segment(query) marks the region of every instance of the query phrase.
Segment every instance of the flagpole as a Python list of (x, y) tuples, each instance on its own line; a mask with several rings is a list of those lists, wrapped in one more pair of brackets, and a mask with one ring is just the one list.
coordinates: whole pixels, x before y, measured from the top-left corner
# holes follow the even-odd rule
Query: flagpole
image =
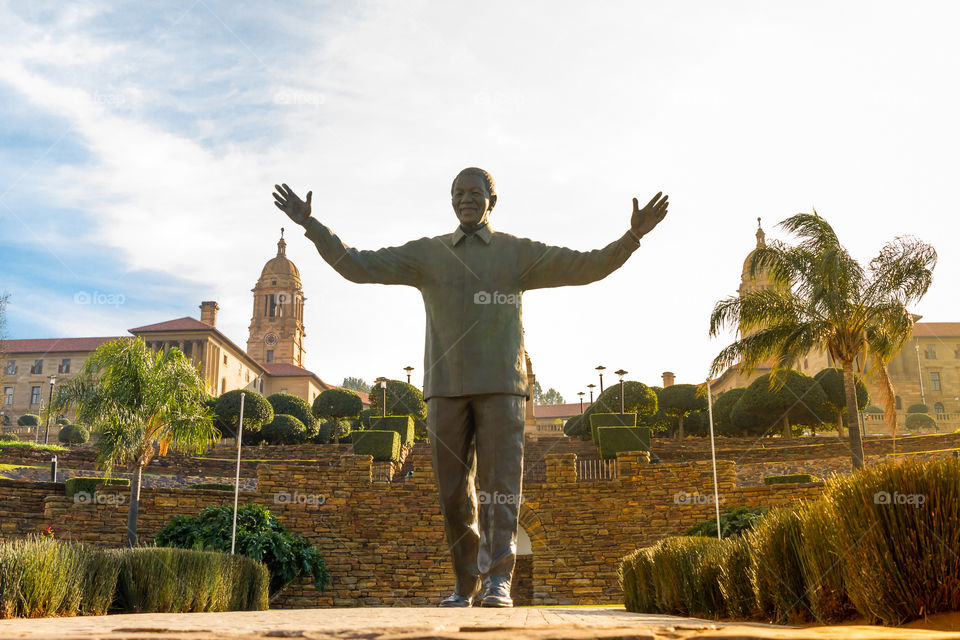
[(711, 453), (713, 469), (713, 473), (716, 521), (717, 523), (717, 535), (718, 539), (722, 539), (718, 483), (715, 446), (714, 425), (712, 403), (712, 397), (709, 378), (706, 382), (708, 401), (708, 410), (710, 430)]
[(237, 518), (239, 490), (240, 469), (241, 455), (242, 433), (245, 397), (245, 392), (240, 394), (241, 400), (240, 404), (239, 425), (237, 435), (237, 459), (235, 483), (235, 494), (231, 542), (231, 555), (234, 555), (236, 534)]

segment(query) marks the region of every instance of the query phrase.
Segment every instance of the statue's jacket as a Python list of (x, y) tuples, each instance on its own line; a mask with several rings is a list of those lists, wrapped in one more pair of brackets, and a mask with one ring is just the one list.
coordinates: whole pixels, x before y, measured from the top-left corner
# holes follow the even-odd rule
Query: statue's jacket
[(415, 287), (422, 293), (426, 314), (424, 377), (424, 398), (491, 394), (528, 395), (521, 314), (521, 295), (525, 290), (586, 284), (603, 278), (624, 264), (639, 244), (630, 231), (602, 249), (584, 252), (492, 231), (487, 224), (469, 235), (459, 228), (451, 234), (413, 240), (402, 245), (374, 250), (360, 250), (346, 246), (335, 234), (313, 217), (304, 224), (306, 235), (315, 245), (322, 258), (346, 279), (358, 283), (400, 284)]

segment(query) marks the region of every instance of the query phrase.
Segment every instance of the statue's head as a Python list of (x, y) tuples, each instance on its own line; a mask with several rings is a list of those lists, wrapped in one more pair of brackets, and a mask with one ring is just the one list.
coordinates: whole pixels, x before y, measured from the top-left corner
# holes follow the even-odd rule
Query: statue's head
[(471, 167), (462, 170), (453, 181), (451, 191), (453, 209), (461, 223), (468, 226), (475, 226), (485, 223), (497, 200), (494, 182), (492, 176), (484, 170), (476, 167)]

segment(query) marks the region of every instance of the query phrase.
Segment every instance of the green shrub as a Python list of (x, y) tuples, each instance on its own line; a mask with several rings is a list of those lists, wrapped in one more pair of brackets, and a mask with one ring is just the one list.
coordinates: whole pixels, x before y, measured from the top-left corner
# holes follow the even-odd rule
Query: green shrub
[(318, 425), (317, 434), (312, 439), (313, 443), (328, 444), (333, 442), (338, 438), (340, 442), (344, 442), (350, 432), (350, 421), (345, 419), (330, 418), (319, 421)]
[(230, 491), (235, 491), (235, 485), (231, 483), (218, 483), (213, 482), (209, 483), (198, 483), (187, 486), (186, 489), (205, 490)]
[(311, 409), (311, 405), (304, 399), (289, 393), (274, 393), (266, 398), (272, 407), (275, 415), (289, 415), (298, 419), (305, 427), (309, 437), (315, 436), (317, 420)]
[(81, 598), (79, 614), (84, 615), (105, 615), (114, 603), (122, 558), (124, 552), (120, 550), (102, 549), (89, 549), (81, 590)]
[(40, 423), (40, 417), (35, 414), (22, 414), (17, 420), (17, 425), (19, 426), (32, 427), (37, 427)]
[(62, 443), (69, 445), (77, 445), (86, 443), (90, 437), (89, 431), (81, 425), (75, 424), (67, 424), (62, 426), (58, 435), (58, 440)]
[(375, 461), (399, 461), (400, 447), (400, 435), (395, 431), (368, 430), (352, 433), (352, 445), (354, 454), (361, 455), (372, 455)]
[[(722, 538), (741, 535), (745, 532), (750, 530), (768, 510), (766, 507), (738, 507), (722, 513), (720, 517), (721, 534)], [(716, 518), (711, 518), (689, 529), (685, 535), (690, 536), (717, 537), (717, 523)]]
[(194, 612), (240, 610), (262, 610), (267, 608), (268, 573), (264, 565), (248, 557), (186, 549), (166, 548), (135, 548), (126, 550), (121, 557), (116, 600), (117, 607), (128, 613), (161, 612)]
[(312, 414), (318, 419), (339, 418), (355, 418), (359, 416), (363, 408), (361, 398), (355, 391), (339, 388), (332, 388), (324, 391), (313, 401)]
[(936, 421), (933, 417), (926, 413), (908, 413), (905, 419), (905, 425), (908, 430), (914, 431), (924, 429), (935, 429), (937, 425)]
[(763, 481), (765, 485), (800, 483), (808, 483), (819, 482), (819, 478), (810, 474), (788, 474), (784, 475), (780, 475), (764, 477)]
[[(570, 418), (564, 425), (564, 433), (569, 436), (576, 436), (583, 440), (588, 440), (592, 437), (591, 416), (597, 413), (620, 413), (620, 384), (615, 384), (605, 389), (587, 409), (581, 414)], [(638, 421), (657, 413), (657, 396), (653, 389), (637, 381), (624, 381), (624, 399), (623, 408), (625, 413), (636, 413)]]
[(922, 403), (915, 403), (910, 405), (909, 405), (906, 411), (907, 414), (925, 414), (929, 413), (929, 408), (926, 404)]
[(264, 396), (251, 390), (237, 389), (222, 394), (217, 400), (214, 406), (214, 412), (220, 425), (226, 426), (230, 437), (234, 437), (238, 430), (241, 404), (241, 393), (245, 396), (243, 400), (244, 409), (243, 436), (244, 440), (258, 432), (262, 425), (269, 423), (273, 420), (274, 414), (272, 406)]
[[(323, 592), (329, 584), (329, 573), (319, 551), (305, 539), (292, 535), (284, 528), (279, 519), (258, 503), (240, 506), (237, 513), (236, 553), (262, 561), (269, 572), (269, 593), (275, 594), (294, 581), (311, 576), (318, 592)], [(230, 551), (233, 516), (233, 507), (210, 506), (195, 516), (176, 516), (158, 532), (154, 543), (159, 546), (226, 552)]]
[(261, 427), (258, 440), (264, 443), (272, 445), (289, 445), (302, 444), (308, 440), (308, 431), (303, 422), (291, 415), (277, 414), (271, 422)]
[(806, 597), (814, 617), (818, 622), (840, 622), (852, 616), (856, 612), (846, 592), (842, 575), (842, 557), (836, 548), (826, 540), (825, 533), (835, 528), (832, 511), (824, 500), (818, 500), (804, 506), (800, 516), (802, 544), (801, 549), (801, 561), (804, 582), (807, 587)]
[(735, 536), (723, 540), (719, 552), (719, 559), (720, 571), (718, 580), (727, 615), (737, 618), (749, 618), (755, 616), (756, 606), (756, 599), (751, 580), (751, 572), (752, 554), (750, 546), (744, 536)]
[(414, 421), (412, 416), (401, 416), (374, 416), (370, 418), (370, 430), (396, 431), (400, 437), (400, 444), (403, 446), (409, 446), (413, 444), (414, 440)]
[(78, 587), (84, 579), (87, 548), (38, 536), (25, 539), (5, 541), (0, 542), (0, 617), (45, 617), (59, 615), (74, 615), (80, 607), (80, 591)]
[(109, 486), (128, 487), (130, 484), (130, 480), (126, 478), (79, 477), (75, 477), (66, 480), (64, 484), (66, 496), (70, 498), (74, 497), (76, 493), (84, 493), (92, 495), (104, 487)]
[(0, 442), (14, 442), (19, 441), (19, 437), (13, 433), (0, 433)]
[(68, 420), (65, 416), (61, 415), (56, 418), (55, 424), (59, 426), (64, 426), (70, 424), (69, 420)]
[[(427, 408), (421, 391), (412, 385), (400, 380), (387, 380), (386, 395), (386, 415), (408, 415), (413, 416), (415, 421), (421, 421), (426, 418)], [(383, 415), (383, 391), (378, 384), (374, 384), (369, 394), (370, 406), (374, 415)]]
[(873, 414), (883, 414), (885, 410), (873, 404), (867, 406), (864, 410), (866, 413)]
[(618, 452), (643, 451), (650, 451), (651, 430), (646, 427), (598, 427), (598, 434), (601, 459), (615, 459)]
[(724, 610), (718, 581), (720, 540), (700, 537), (675, 537), (664, 539), (654, 545), (652, 555), (652, 582), (656, 605), (660, 613), (679, 615), (714, 615)]
[(750, 573), (759, 612), (762, 616), (779, 624), (810, 620), (809, 606), (805, 595), (807, 591), (802, 572), (801, 547), (802, 528), (799, 509), (781, 508), (769, 511), (753, 529), (745, 535), (752, 552), (751, 556)]
[(616, 426), (623, 426), (634, 427), (637, 423), (637, 413), (626, 413), (622, 414), (616, 413), (593, 413), (588, 418), (589, 420), (591, 433), (594, 444), (599, 446), (599, 442), (597, 430), (599, 427)]

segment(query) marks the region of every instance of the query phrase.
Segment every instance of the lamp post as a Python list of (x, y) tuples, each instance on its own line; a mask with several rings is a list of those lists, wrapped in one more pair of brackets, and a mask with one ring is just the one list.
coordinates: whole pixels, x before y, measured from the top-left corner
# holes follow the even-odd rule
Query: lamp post
[(583, 397), (585, 393), (581, 391), (582, 392), (578, 392), (580, 407), (580, 414), (583, 414)]
[(596, 367), (596, 371), (597, 370), (599, 374), (600, 388), (600, 393), (602, 393), (604, 389), (603, 384), (603, 371), (604, 371), (606, 367), (602, 365)]
[(379, 382), (382, 393), (382, 417), (386, 417), (386, 396), (387, 380), (381, 377)]
[(44, 445), (48, 444), (50, 414), (52, 407), (52, 396), (56, 380), (56, 375), (49, 375), (49, 396), (47, 406), (47, 410), (45, 430)]
[(407, 378), (407, 383), (410, 384), (411, 382), (411, 373), (414, 369), (414, 367), (407, 365), (409, 366), (404, 367), (404, 371), (406, 372)]
[(628, 372), (622, 369), (619, 369), (614, 373), (619, 376), (620, 392), (620, 414), (623, 415), (624, 413), (624, 377)]
[(920, 352), (919, 343), (918, 339), (915, 339), (915, 349), (917, 358), (918, 368), (918, 375), (921, 397), (921, 403), (926, 405), (925, 397), (920, 356)]
[(593, 390), (596, 386), (595, 384), (591, 383), (586, 386), (589, 390), (590, 400), (591, 405), (594, 401)]

